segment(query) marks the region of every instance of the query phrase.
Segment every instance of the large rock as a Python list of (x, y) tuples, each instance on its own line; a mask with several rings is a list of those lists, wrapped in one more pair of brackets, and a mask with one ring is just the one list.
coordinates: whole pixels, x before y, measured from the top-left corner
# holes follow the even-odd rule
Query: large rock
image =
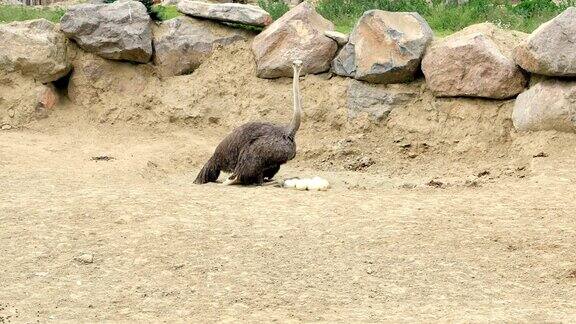
[(329, 70), (331, 62), (337, 52), (337, 43), (323, 34), (327, 30), (334, 30), (334, 24), (319, 15), (311, 4), (304, 2), (289, 11), (267, 28), (254, 39), (252, 49), (255, 56), (257, 67), (257, 75), (262, 78), (292, 77), (292, 61), (298, 59), (303, 61), (302, 75), (320, 73)]
[(227, 22), (238, 23), (257, 26), (266, 26), (272, 23), (272, 18), (266, 11), (257, 6), (237, 3), (209, 3), (198, 1), (180, 0), (177, 5), (178, 10), (183, 13), (190, 16), (203, 18)]
[(44, 83), (56, 80), (70, 72), (71, 66), (67, 59), (66, 50), (66, 37), (57, 31), (57, 27), (49, 21), (42, 19), (37, 20), (22, 22), (16, 22), (0, 26), (0, 72), (12, 72), (17, 71), (25, 75)]
[(195, 70), (212, 52), (217, 45), (227, 45), (237, 41), (247, 39), (248, 35), (240, 30), (224, 26), (214, 22), (186, 17), (179, 17), (163, 22), (159, 27), (154, 30), (154, 45), (155, 51), (154, 62), (162, 76), (172, 76), (186, 74)]
[(61, 20), (61, 29), (68, 37), (75, 40), (82, 49), (108, 59), (131, 61), (145, 63), (151, 59), (152, 53), (152, 42), (151, 21), (145, 7), (141, 2), (128, 0), (129, 1), (118, 1), (111, 4), (81, 4), (70, 7)]
[(340, 51), (333, 64), (333, 69), (336, 74), (347, 76), (352, 76), (357, 79), (375, 83), (393, 83), (404, 82), (412, 80), (417, 72), (426, 47), (432, 40), (433, 34), (428, 24), (418, 13), (392, 12), (377, 10), (372, 10), (365, 12), (355, 27), (350, 37), (349, 43)]
[(542, 25), (538, 28), (523, 42), (515, 49), (514, 57), (516, 62), (524, 69), (533, 73), (541, 74), (551, 76), (576, 76), (576, 7), (571, 7), (550, 21)]
[(376, 121), (380, 121), (386, 118), (393, 109), (399, 107), (403, 106), (411, 102), (418, 95), (418, 89), (413, 86), (402, 84), (392, 84), (386, 85), (372, 84), (360, 81), (352, 80), (349, 85), (348, 92), (348, 118), (354, 118), (362, 114), (366, 114), (372, 119)]
[(436, 41), (428, 49), (422, 62), (422, 67), (428, 86), (436, 96), (459, 96), (480, 97), (502, 99), (512, 97), (523, 91), (527, 82), (527, 78), (514, 62), (512, 56), (512, 48), (526, 35), (519, 32), (502, 30), (489, 23), (471, 26), (442, 40)]
[(513, 113), (513, 123), (517, 130), (524, 131), (554, 130), (568, 132), (576, 132), (576, 81), (545, 80), (538, 83), (518, 96), (515, 102)]

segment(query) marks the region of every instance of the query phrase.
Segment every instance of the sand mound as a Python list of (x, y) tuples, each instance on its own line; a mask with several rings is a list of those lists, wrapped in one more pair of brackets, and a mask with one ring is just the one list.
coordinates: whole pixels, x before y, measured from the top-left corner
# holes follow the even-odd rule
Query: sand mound
[[(535, 142), (549, 142), (560, 135), (553, 133), (538, 134), (539, 141), (526, 141), (513, 130), (511, 119), (513, 100), (508, 101), (465, 98), (434, 98), (422, 80), (409, 84), (418, 95), (408, 104), (393, 110), (385, 122), (375, 123), (365, 116), (349, 120), (347, 109), (347, 92), (350, 79), (324, 74), (305, 76), (301, 82), (303, 99), (304, 119), (298, 140), (299, 153), (295, 162), (300, 166), (323, 170), (346, 170), (387, 173), (394, 176), (468, 177), (490, 170), (492, 176), (522, 176), (535, 149), (530, 146)], [(256, 78), (254, 59), (247, 42), (230, 46), (220, 48), (191, 75), (163, 78), (159, 77), (151, 65), (137, 65), (106, 60), (74, 48), (70, 50), (75, 69), (70, 79), (68, 93), (71, 103), (51, 117), (51, 122), (56, 123), (61, 118), (69, 128), (71, 115), (75, 122), (83, 119), (92, 123), (142, 126), (146, 128), (191, 127), (201, 130), (215, 142), (231, 129), (247, 121), (262, 120), (284, 123), (289, 121), (291, 112), (291, 78), (268, 80)], [(175, 150), (167, 169), (197, 167), (203, 163), (213, 148), (193, 147)], [(561, 135), (564, 140), (576, 142), (573, 135)]]

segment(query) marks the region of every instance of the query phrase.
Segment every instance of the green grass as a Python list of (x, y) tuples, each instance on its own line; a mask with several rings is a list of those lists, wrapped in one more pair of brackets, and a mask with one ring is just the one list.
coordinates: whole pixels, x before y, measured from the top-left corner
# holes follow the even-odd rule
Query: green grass
[[(326, 18), (334, 22), (337, 31), (349, 33), (364, 12), (373, 9), (396, 11), (418, 12), (426, 19), (436, 35), (445, 36), (473, 24), (484, 22), (491, 22), (503, 28), (519, 30), (530, 33), (544, 22), (549, 20), (570, 6), (576, 5), (576, 0), (567, 0), (561, 5), (556, 5), (550, 0), (520, 0), (516, 5), (512, 5), (508, 0), (471, 0), (465, 5), (452, 5), (446, 4), (441, 0), (434, 0), (433, 5), (428, 5), (425, 0), (320, 0), (317, 5), (318, 12)], [(28, 20), (43, 18), (57, 23), (66, 11), (60, 8), (38, 8), (25, 6), (5, 5), (0, 5), (0, 23)], [(168, 20), (181, 15), (175, 6), (151, 5), (151, 0), (140, 0), (147, 5), (151, 6), (150, 12), (154, 19), (161, 20)], [(288, 6), (281, 0), (258, 0), (259, 5), (271, 14), (273, 19), (277, 19), (289, 10)], [(116, 0), (105, 0), (110, 3)]]
[(38, 8), (26, 6), (14, 5), (0, 5), (0, 23), (7, 23), (15, 21), (21, 21), (38, 19), (43, 18), (53, 22), (59, 22), (61, 17), (65, 14), (65, 10), (60, 8)]
[(281, 0), (258, 0), (258, 5), (269, 13), (274, 20), (275, 20), (279, 18), (285, 13), (289, 10), (289, 9), (288, 5)]
[[(373, 9), (392, 11), (417, 12), (424, 17), (437, 35), (447, 35), (474, 24), (485, 22), (491, 22), (503, 28), (519, 30), (530, 33), (544, 22), (549, 20), (567, 8), (576, 4), (576, 0), (569, 0), (558, 6), (550, 0), (520, 0), (515, 6), (506, 0), (470, 0), (467, 4), (459, 5), (446, 4), (441, 0), (433, 0), (433, 4), (429, 5), (425, 0), (320, 0), (317, 5), (317, 11), (326, 18), (334, 22), (337, 31), (349, 33), (364, 12)], [(276, 19), (288, 10), (287, 6), (283, 4), (283, 0), (259, 0), (260, 5)]]
[(154, 12), (158, 18), (158, 19), (163, 21), (175, 18), (182, 15), (177, 9), (176, 6), (172, 5), (154, 5), (152, 8), (152, 12)]

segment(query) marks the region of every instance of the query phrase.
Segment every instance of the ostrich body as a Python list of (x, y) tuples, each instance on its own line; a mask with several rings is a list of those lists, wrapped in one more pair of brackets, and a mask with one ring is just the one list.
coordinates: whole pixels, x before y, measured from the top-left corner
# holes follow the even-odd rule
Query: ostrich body
[(255, 184), (260, 185), (266, 180), (271, 180), (279, 170), (281, 165), (294, 158), (296, 154), (295, 136), (300, 126), (301, 120), (301, 102), (299, 84), (299, 76), (302, 65), (302, 61), (296, 60), (293, 64), (294, 75), (293, 80), (293, 116), (290, 124), (282, 126), (264, 122), (251, 122), (238, 127), (222, 140), (211, 157), (199, 173), (195, 181), (196, 184), (203, 184), (216, 181), (221, 171), (233, 173), (225, 183), (246, 185)]

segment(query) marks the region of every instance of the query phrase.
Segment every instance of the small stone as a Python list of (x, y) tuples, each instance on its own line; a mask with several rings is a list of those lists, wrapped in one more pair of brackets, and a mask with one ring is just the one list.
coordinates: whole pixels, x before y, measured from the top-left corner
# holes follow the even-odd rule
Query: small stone
[(482, 177), (490, 175), (490, 171), (486, 170), (482, 171), (477, 174), (477, 177)]
[(4, 125), (0, 128), (3, 130), (9, 130), (13, 127), (11, 125), (7, 124)]
[(375, 161), (370, 157), (364, 156), (349, 164), (348, 167), (350, 170), (357, 171), (367, 168), (375, 164)]
[(338, 32), (336, 31), (328, 30), (324, 32), (324, 34), (325, 36), (334, 40), (338, 45), (339, 46), (344, 46), (347, 42), (348, 44), (349, 36), (343, 33)]
[(532, 156), (535, 158), (541, 158), (548, 157), (548, 154), (544, 152), (539, 152), (539, 153)]
[(77, 261), (81, 263), (88, 264), (90, 264), (94, 262), (94, 258), (93, 254), (87, 253), (85, 253), (73, 258)]
[(410, 183), (405, 183), (401, 185), (400, 188), (405, 189), (415, 189), (417, 187), (416, 184)]
[(432, 180), (428, 182), (427, 185), (432, 187), (439, 188), (443, 187), (444, 185), (444, 183), (440, 181), (436, 180)]

